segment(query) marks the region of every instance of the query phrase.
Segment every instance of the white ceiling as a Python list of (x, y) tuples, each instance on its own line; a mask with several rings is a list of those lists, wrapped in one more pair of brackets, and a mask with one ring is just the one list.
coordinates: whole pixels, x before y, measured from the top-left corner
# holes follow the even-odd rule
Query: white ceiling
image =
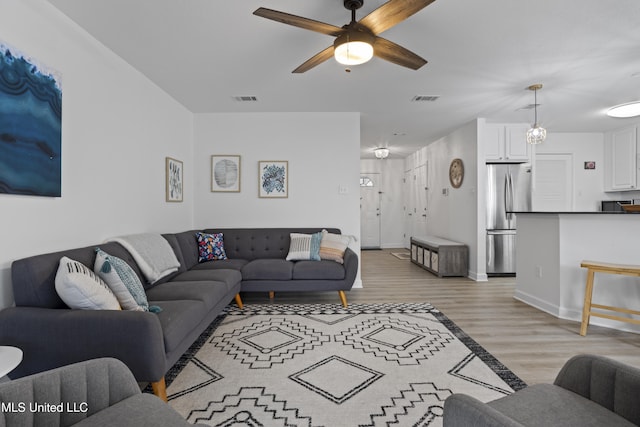
[[(393, 157), (403, 157), (479, 116), (492, 121), (533, 122), (533, 109), (521, 109), (533, 103), (533, 94), (525, 87), (538, 82), (545, 86), (538, 94), (538, 119), (549, 132), (604, 131), (626, 125), (625, 119), (608, 118), (603, 114), (609, 106), (640, 99), (640, 0), (439, 0), (381, 35), (430, 61), (416, 72), (375, 58), (367, 64), (353, 67), (350, 73), (332, 59), (305, 73), (292, 75), (291, 70), (333, 43), (332, 37), (254, 16), (252, 12), (261, 6), (341, 26), (349, 22), (350, 14), (339, 0), (49, 0), (52, 4), (194, 113), (217, 112), (289, 112), (360, 111), (362, 158), (370, 158), (375, 146), (389, 146)], [(357, 20), (382, 4), (385, 0), (366, 0)], [(439, 95), (436, 102), (411, 102), (415, 95)], [(236, 102), (234, 96), (257, 96), (258, 103)]]

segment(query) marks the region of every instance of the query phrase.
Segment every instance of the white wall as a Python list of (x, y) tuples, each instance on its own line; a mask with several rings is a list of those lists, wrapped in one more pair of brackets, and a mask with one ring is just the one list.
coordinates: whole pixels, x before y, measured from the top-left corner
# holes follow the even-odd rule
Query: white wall
[[(359, 254), (360, 218), (359, 213), (360, 117), (358, 113), (221, 113), (217, 114), (196, 114), (194, 120), (195, 168), (198, 172), (195, 180), (194, 227), (339, 227), (343, 234), (356, 236), (359, 242), (352, 246)], [(237, 193), (210, 193), (210, 157), (215, 154), (235, 154), (241, 156), (241, 191)], [(258, 160), (287, 160), (289, 168), (289, 196), (285, 199), (266, 199), (258, 197)], [(340, 186), (346, 187), (346, 194), (339, 194)]]
[[(549, 132), (545, 142), (535, 147), (536, 155), (545, 154), (571, 154), (573, 159), (573, 211), (600, 211), (600, 201), (609, 198), (604, 192), (604, 133), (565, 133)], [(583, 168), (586, 161), (596, 161), (596, 169), (588, 170)]]
[[(168, 232), (188, 229), (192, 224), (193, 174), (192, 149), (192, 114), (134, 69), (94, 39), (47, 2), (40, 0), (3, 0), (0, 4), (0, 40), (61, 74), (63, 98), (62, 129), (62, 198), (50, 198), (0, 194), (0, 237), (0, 308), (13, 304), (10, 282), (10, 265), (13, 260), (26, 256), (98, 243), (109, 237), (133, 232), (156, 231)], [(184, 203), (165, 203), (165, 159), (166, 155), (183, 161), (186, 169)]]
[(361, 174), (380, 173), (379, 191), (382, 192), (380, 200), (381, 220), (381, 229), (380, 238), (381, 248), (404, 248), (404, 211), (405, 201), (403, 196), (404, 176), (404, 159), (387, 159), (381, 160), (375, 159), (362, 159), (360, 163), (360, 168)]
[[(467, 244), (470, 252), (469, 263), (469, 277), (478, 280), (486, 280), (486, 271), (484, 259), (484, 251), (478, 252), (484, 248), (484, 239), (480, 249), (478, 243), (478, 193), (477, 189), (478, 163), (478, 122), (474, 120), (451, 133), (423, 148), (407, 160), (416, 162), (428, 160), (427, 234)], [(454, 189), (449, 182), (449, 165), (454, 158), (462, 159), (465, 171), (463, 182), (460, 188)], [(484, 237), (484, 228), (481, 233)]]

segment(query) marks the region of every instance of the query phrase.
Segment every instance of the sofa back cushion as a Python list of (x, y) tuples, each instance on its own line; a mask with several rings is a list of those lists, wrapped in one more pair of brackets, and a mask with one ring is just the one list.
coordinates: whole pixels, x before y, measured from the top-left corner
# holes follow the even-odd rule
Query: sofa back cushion
[(95, 247), (98, 246), (111, 255), (116, 256), (126, 261), (140, 278), (143, 277), (139, 268), (127, 250), (116, 242), (97, 245), (34, 256), (13, 261), (11, 270), (12, 284), (16, 306), (26, 306), (48, 308), (69, 308), (58, 295), (55, 288), (55, 279), (60, 259), (66, 256), (87, 266), (93, 266), (95, 261)]
[(198, 264), (198, 244), (196, 234), (201, 230), (191, 230), (169, 235), (162, 235), (167, 239), (174, 250), (178, 259), (181, 264), (178, 271), (180, 273), (189, 270)]
[[(250, 261), (255, 259), (276, 258), (285, 259), (289, 251), (290, 245), (290, 233), (296, 233), (311, 234), (323, 231), (322, 227), (318, 228), (219, 228), (205, 229), (203, 232), (211, 234), (216, 233), (223, 233), (224, 237), (224, 246), (226, 254), (229, 259), (244, 259)], [(324, 228), (331, 233), (341, 234), (340, 230), (335, 228)], [(197, 248), (194, 243), (194, 248), (197, 258)]]

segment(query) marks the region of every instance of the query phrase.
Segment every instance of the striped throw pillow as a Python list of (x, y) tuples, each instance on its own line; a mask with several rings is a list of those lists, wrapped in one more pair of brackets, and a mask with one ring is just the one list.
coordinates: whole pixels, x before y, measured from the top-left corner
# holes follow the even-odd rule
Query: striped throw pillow
[(322, 236), (321, 232), (312, 234), (290, 233), (290, 248), (286, 260), (290, 261), (301, 260), (309, 260), (320, 261), (320, 244)]
[(322, 238), (320, 248), (320, 258), (324, 260), (331, 260), (343, 264), (343, 257), (351, 239), (350, 237), (339, 234), (330, 233), (326, 230), (322, 230)]

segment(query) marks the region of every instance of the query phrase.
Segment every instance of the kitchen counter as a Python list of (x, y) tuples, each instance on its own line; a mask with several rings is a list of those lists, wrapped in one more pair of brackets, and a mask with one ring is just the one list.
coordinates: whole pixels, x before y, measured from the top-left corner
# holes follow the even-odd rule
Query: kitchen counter
[[(559, 318), (580, 321), (586, 280), (586, 269), (579, 267), (582, 260), (640, 265), (640, 255), (637, 242), (640, 235), (640, 217), (622, 212), (519, 212), (516, 245), (516, 283), (515, 298)], [(625, 276), (596, 274), (593, 298), (594, 303), (640, 310), (640, 279)], [(591, 324), (640, 333), (640, 326), (592, 317)], [(576, 323), (576, 334), (580, 324)]]
[(618, 212), (604, 211), (570, 211), (562, 212), (540, 211), (514, 211), (507, 213), (520, 214), (545, 214), (554, 215), (561, 214), (565, 215), (582, 214), (611, 215), (628, 214), (635, 214), (634, 212), (616, 211)]

